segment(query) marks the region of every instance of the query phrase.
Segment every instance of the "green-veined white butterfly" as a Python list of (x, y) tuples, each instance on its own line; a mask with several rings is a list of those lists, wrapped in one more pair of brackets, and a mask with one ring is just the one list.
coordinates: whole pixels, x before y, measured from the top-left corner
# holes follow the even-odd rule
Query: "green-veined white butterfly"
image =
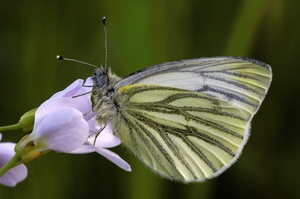
[(111, 123), (114, 132), (129, 149), (145, 164), (163, 177), (187, 183), (200, 181), (217, 176), (229, 167), (236, 161), (249, 137), (250, 123), (252, 118), (259, 108), (266, 94), (271, 82), (272, 74), (270, 66), (259, 61), (251, 59), (238, 57), (213, 57), (172, 62), (161, 64), (138, 71), (122, 79), (111, 73), (110, 69), (96, 68), (93, 75), (95, 95), (95, 109), (99, 123), (104, 124)]

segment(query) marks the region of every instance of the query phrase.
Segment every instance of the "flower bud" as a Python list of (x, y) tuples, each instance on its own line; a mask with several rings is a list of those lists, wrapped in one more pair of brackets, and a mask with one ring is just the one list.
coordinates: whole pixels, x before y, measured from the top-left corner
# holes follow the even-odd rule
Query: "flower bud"
[(35, 115), (37, 108), (35, 108), (31, 110), (22, 115), (20, 119), (18, 125), (22, 128), (24, 132), (31, 132), (33, 128), (34, 124)]

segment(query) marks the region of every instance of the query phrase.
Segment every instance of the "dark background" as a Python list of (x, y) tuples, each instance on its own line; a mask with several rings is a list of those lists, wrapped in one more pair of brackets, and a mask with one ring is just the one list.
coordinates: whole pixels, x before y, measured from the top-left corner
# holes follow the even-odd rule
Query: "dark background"
[[(27, 179), (13, 188), (0, 186), (0, 199), (22, 199), (111, 198), (138, 199), (183, 198), (187, 199), (206, 198), (300, 198), (300, 174), (299, 170), (300, 158), (300, 108), (299, 104), (300, 30), (300, 1), (294, 0), (240, 0), (217, 1), (190, 0), (180, 1), (171, 0), (157, 1), (149, 0), (139, 1), (93, 0), (87, 1), (55, 0), (41, 1), (30, 0), (26, 1), (0, 1), (0, 82), (1, 86), (0, 111), (0, 126), (15, 123), (23, 113), (39, 105), (54, 93), (64, 88), (76, 79), (91, 76), (91, 67), (69, 62), (58, 61), (54, 58), (58, 54), (99, 65), (104, 64), (104, 37), (101, 20), (103, 16), (107, 16), (108, 40), (108, 64), (117, 75), (123, 76), (148, 66), (170, 61), (211, 56), (248, 56), (272, 65), (274, 77), (268, 94), (261, 108), (253, 120), (250, 139), (237, 163), (217, 178), (201, 183), (186, 185), (163, 179), (153, 173), (140, 162), (127, 150), (120, 146), (113, 149), (132, 166), (132, 172), (128, 173), (120, 169), (104, 158), (96, 154), (80, 155), (50, 154), (28, 164), (29, 173)], [(21, 131), (3, 132), (4, 141), (18, 141), (23, 135)]]

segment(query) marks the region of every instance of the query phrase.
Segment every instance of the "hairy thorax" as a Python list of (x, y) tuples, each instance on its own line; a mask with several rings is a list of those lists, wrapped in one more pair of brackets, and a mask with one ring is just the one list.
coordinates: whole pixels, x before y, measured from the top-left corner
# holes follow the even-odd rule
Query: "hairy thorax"
[(115, 92), (114, 87), (117, 82), (121, 80), (121, 78), (111, 73), (110, 69), (96, 68), (93, 72), (93, 78), (92, 76), (93, 82), (94, 91), (93, 94), (93, 101), (94, 103), (93, 108), (96, 114), (97, 122), (100, 124), (105, 124), (109, 121), (112, 121), (117, 115), (117, 108), (114, 102), (113, 96), (114, 98)]

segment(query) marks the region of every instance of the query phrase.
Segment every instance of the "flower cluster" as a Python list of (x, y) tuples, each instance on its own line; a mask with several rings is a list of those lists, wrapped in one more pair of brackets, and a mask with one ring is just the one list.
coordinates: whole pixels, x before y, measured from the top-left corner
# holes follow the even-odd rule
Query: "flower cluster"
[[(10, 186), (14, 186), (19, 182), (25, 179), (27, 175), (27, 170), (23, 163), (27, 163), (49, 152), (53, 151), (62, 153), (81, 154), (96, 152), (105, 157), (121, 168), (127, 171), (131, 171), (130, 165), (113, 152), (107, 149), (118, 145), (122, 142), (113, 133), (110, 124), (101, 127), (96, 121), (94, 112), (92, 110), (92, 105), (91, 98), (92, 86), (84, 86), (87, 85), (92, 85), (92, 81), (89, 77), (85, 83), (82, 79), (77, 80), (65, 89), (55, 94), (49, 99), (39, 106), (36, 110), (26, 113), (15, 127), (21, 128), (25, 131), (32, 130), (30, 134), (22, 138), (18, 144), (8, 143), (0, 143), (0, 184)], [(0, 130), (10, 130), (10, 129), (0, 128)], [(34, 125), (31, 124), (34, 120)]]

